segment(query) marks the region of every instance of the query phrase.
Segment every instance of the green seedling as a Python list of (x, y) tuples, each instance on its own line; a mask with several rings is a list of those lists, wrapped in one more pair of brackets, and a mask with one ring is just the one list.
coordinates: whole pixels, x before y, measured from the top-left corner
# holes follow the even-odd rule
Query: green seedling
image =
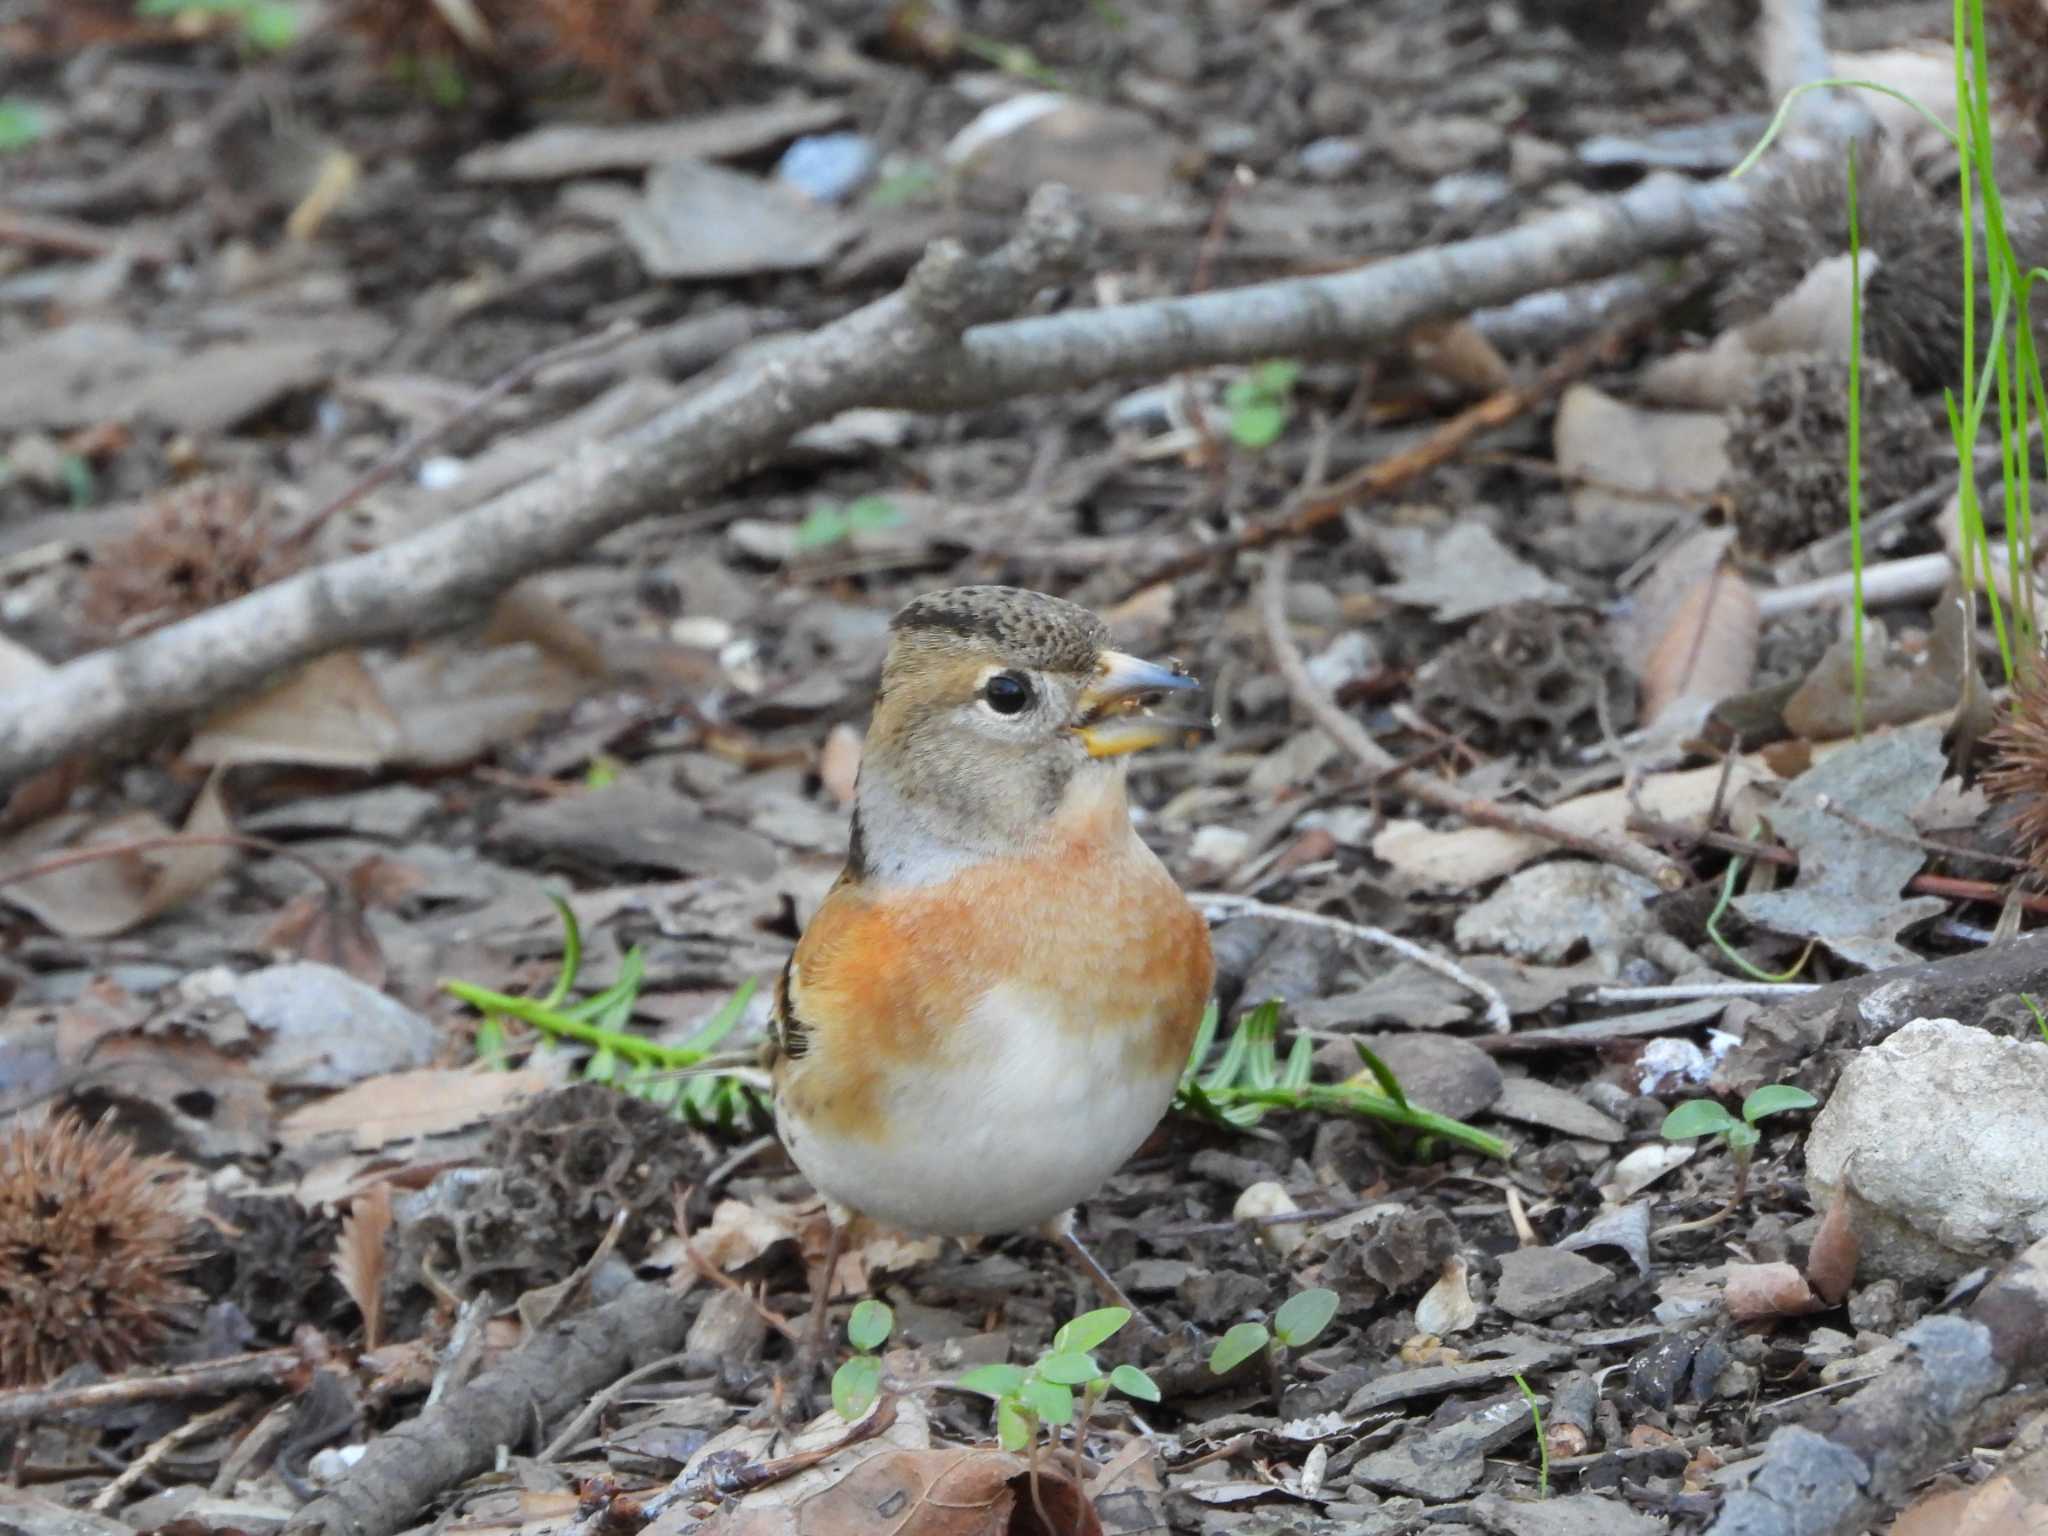
[(1544, 1427), (1540, 1400), (1520, 1373), (1516, 1373), (1512, 1379), (1528, 1406), (1532, 1416), (1539, 1454), (1539, 1499), (1548, 1499), (1550, 1484), (1550, 1454)]
[(1160, 1391), (1143, 1369), (1124, 1363), (1105, 1370), (1094, 1353), (1129, 1322), (1132, 1314), (1122, 1307), (1107, 1307), (1078, 1315), (1058, 1330), (1051, 1345), (1029, 1369), (1004, 1362), (984, 1365), (965, 1372), (954, 1385), (995, 1400), (998, 1441), (1003, 1449), (1017, 1455), (1035, 1446), (1041, 1427), (1057, 1429), (1077, 1422), (1076, 1441), (1084, 1434), (1088, 1417), (1112, 1389), (1144, 1403), (1160, 1401)]
[(1323, 1332), (1337, 1312), (1339, 1298), (1333, 1290), (1315, 1287), (1290, 1297), (1274, 1314), (1271, 1326), (1254, 1320), (1234, 1325), (1213, 1348), (1209, 1364), (1212, 1372), (1224, 1376), (1263, 1351), (1270, 1372), (1277, 1373), (1289, 1350), (1304, 1348)]
[(1283, 1065), (1276, 1045), (1280, 1014), (1279, 1005), (1268, 1000), (1243, 1017), (1213, 1065), (1204, 1067), (1216, 1041), (1219, 1015), (1213, 1002), (1205, 1012), (1174, 1102), (1177, 1109), (1223, 1127), (1248, 1131), (1272, 1108), (1362, 1115), (1440, 1137), (1492, 1157), (1505, 1158), (1509, 1149), (1503, 1140), (1456, 1120), (1410, 1104), (1391, 1070), (1365, 1045), (1354, 1042), (1364, 1068), (1358, 1076), (1339, 1085), (1310, 1082), (1312, 1047), (1307, 1035), (1297, 1035)]
[(300, 34), (300, 17), (295, 7), (280, 0), (136, 0), (135, 12), (138, 16), (165, 19), (221, 17), (233, 22), (242, 41), (259, 52), (279, 52), (290, 46)]
[(1270, 446), (1283, 434), (1291, 418), (1293, 392), (1301, 366), (1292, 360), (1275, 360), (1260, 364), (1232, 381), (1224, 396), (1231, 438), (1241, 447), (1256, 450)]
[(2048, 1044), (2048, 1016), (2030, 994), (2020, 994), (2021, 999), (2033, 1015), (2044, 1044)]
[(549, 892), (564, 927), (563, 964), (547, 996), (538, 999), (505, 994), (462, 981), (443, 981), (442, 988), (483, 1014), (475, 1035), (478, 1058), (493, 1066), (509, 1066), (511, 1051), (503, 1022), (509, 1018), (530, 1025), (552, 1040), (572, 1040), (592, 1048), (582, 1070), (586, 1080), (608, 1083), (666, 1109), (689, 1124), (726, 1127), (756, 1121), (764, 1113), (763, 1084), (740, 1071), (704, 1071), (713, 1050), (738, 1024), (759, 983), (748, 979), (703, 1028), (679, 1046), (662, 1045), (626, 1031), (644, 979), (644, 955), (637, 945), (623, 956), (620, 978), (610, 987), (578, 1002), (570, 1002), (583, 955), (580, 928), (565, 900)]
[(823, 501), (816, 503), (796, 529), (793, 546), (800, 552), (811, 552), (829, 547), (861, 533), (882, 531), (899, 526), (903, 520), (902, 510), (885, 497), (868, 494), (843, 505)]
[(861, 1418), (881, 1393), (882, 1365), (878, 1352), (894, 1330), (893, 1310), (879, 1300), (865, 1299), (856, 1305), (847, 1324), (847, 1337), (856, 1352), (838, 1367), (831, 1382), (831, 1400), (835, 1411), (849, 1424)]
[(1814, 1107), (1819, 1102), (1813, 1094), (1790, 1084), (1760, 1086), (1745, 1098), (1739, 1120), (1716, 1101), (1705, 1099), (1686, 1101), (1667, 1114), (1660, 1133), (1668, 1140), (1689, 1140), (1704, 1136), (1724, 1139), (1735, 1161), (1738, 1181), (1729, 1207), (1739, 1204), (1746, 1190), (1751, 1160), (1760, 1139), (1759, 1120), (1783, 1112)]
[(47, 121), (41, 112), (28, 102), (12, 97), (0, 98), (0, 153), (14, 152), (29, 147), (43, 138), (48, 131)]

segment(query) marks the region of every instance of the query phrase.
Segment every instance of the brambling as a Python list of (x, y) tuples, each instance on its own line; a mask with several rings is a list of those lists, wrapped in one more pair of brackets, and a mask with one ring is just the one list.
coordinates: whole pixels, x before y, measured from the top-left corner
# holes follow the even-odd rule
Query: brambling
[[(1125, 794), (1129, 754), (1176, 738), (1187, 725), (1144, 712), (1152, 697), (1197, 686), (1184, 671), (1110, 650), (1106, 624), (1076, 604), (1012, 587), (970, 586), (924, 595), (897, 612), (860, 768), (846, 866), (803, 932), (775, 990), (772, 1075), (777, 1128), (792, 1158), (834, 1208), (832, 1267), (849, 1213), (922, 1234), (965, 1236), (1039, 1230), (1059, 1244), (1112, 1304), (1130, 1304), (1072, 1233), (1072, 1211), (1136, 1150), (1168, 1109), (1210, 994), (1214, 970), (1206, 923), (1132, 826)], [(823, 1329), (823, 1291), (814, 1298), (813, 1330)]]

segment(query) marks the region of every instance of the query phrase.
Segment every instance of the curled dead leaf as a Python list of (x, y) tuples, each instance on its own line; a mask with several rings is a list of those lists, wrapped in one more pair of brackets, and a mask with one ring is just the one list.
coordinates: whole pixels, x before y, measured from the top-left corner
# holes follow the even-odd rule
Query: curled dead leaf
[(1787, 1263), (1730, 1265), (1724, 1295), (1725, 1306), (1731, 1318), (1741, 1321), (1804, 1315), (1821, 1309), (1822, 1304), (1796, 1267)]
[(381, 1341), (383, 1283), (386, 1266), (386, 1241), (393, 1219), (390, 1184), (379, 1180), (356, 1196), (343, 1216), (333, 1262), (337, 1279), (357, 1306), (364, 1323), (366, 1351), (378, 1348)]

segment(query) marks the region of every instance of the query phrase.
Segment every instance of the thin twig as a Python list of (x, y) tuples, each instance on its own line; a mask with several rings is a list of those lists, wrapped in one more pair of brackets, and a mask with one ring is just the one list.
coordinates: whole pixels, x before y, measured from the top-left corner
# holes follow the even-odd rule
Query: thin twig
[(1443, 781), (1400, 768), (1396, 759), (1386, 751), (1310, 677), (1301, 653), (1287, 629), (1283, 603), (1289, 558), (1285, 544), (1269, 553), (1261, 590), (1261, 616), (1268, 642), (1292, 695), (1327, 733), (1372, 773), (1387, 775), (1387, 784), (1409, 797), (1474, 822), (1544, 840), (1621, 867), (1669, 891), (1681, 890), (1689, 879), (1682, 868), (1655, 851), (1632, 841), (1576, 829), (1535, 808), (1510, 805), (1471, 795)]
[(304, 1363), (296, 1349), (283, 1348), (264, 1352), (235, 1356), (171, 1370), (79, 1385), (15, 1390), (0, 1393), (0, 1425), (51, 1420), (60, 1415), (241, 1390), (245, 1388), (283, 1385)]
[(1657, 303), (1636, 308), (1600, 333), (1575, 345), (1533, 379), (1496, 392), (1447, 420), (1419, 443), (1364, 466), (1332, 484), (1299, 498), (1281, 516), (1245, 526), (1226, 540), (1185, 551), (1129, 583), (1125, 598), (1150, 586), (1185, 575), (1216, 560), (1310, 532), (1354, 506), (1386, 498), (1459, 455), (1477, 436), (1509, 424), (1551, 399), (1580, 378), (1630, 335), (1696, 286), (1696, 282), (1660, 296)]
[(1756, 981), (1727, 981), (1723, 982), (1623, 987), (1600, 987), (1587, 994), (1585, 1001), (1603, 1005), (1655, 1002), (1674, 1002), (1723, 997), (1790, 997), (1821, 990), (1821, 983), (1776, 983)]
[(536, 1459), (541, 1466), (551, 1464), (565, 1454), (587, 1427), (628, 1388), (653, 1376), (681, 1366), (689, 1357), (686, 1351), (665, 1356), (620, 1377), (593, 1397), (540, 1453)]
[(277, 540), (278, 551), (289, 555), (304, 550), (328, 521), (404, 469), (412, 460), (549, 367), (607, 350), (637, 333), (638, 327), (628, 322), (616, 322), (598, 334), (581, 336), (522, 360), (430, 428), (420, 431), (391, 451), (311, 515), (300, 527)]
[(1376, 927), (1226, 893), (1198, 892), (1188, 898), (1197, 905), (1237, 915), (1245, 915), (1315, 927), (1357, 941), (1386, 948), (1480, 996), (1485, 1002), (1488, 1027), (1499, 1033), (1512, 1028), (1512, 1015), (1501, 993), (1490, 984), (1429, 949)]
[(126, 1494), (145, 1478), (180, 1445), (197, 1438), (221, 1424), (246, 1412), (254, 1403), (248, 1396), (238, 1396), (230, 1401), (195, 1417), (157, 1439), (90, 1501), (89, 1510), (103, 1515), (114, 1509)]

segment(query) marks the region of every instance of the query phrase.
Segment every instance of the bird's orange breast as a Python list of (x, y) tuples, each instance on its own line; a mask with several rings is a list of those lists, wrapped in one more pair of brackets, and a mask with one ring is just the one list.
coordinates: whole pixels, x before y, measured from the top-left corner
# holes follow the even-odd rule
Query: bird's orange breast
[(1122, 1069), (1136, 1078), (1180, 1073), (1214, 980), (1207, 926), (1162, 866), (1134, 839), (1119, 803), (1113, 815), (1089, 816), (1031, 857), (989, 859), (932, 885), (881, 893), (843, 884), (823, 903), (795, 950), (800, 1015), (809, 1029), (808, 1051), (787, 1069), (783, 1087), (791, 1111), (843, 1135), (884, 1135), (886, 1087), (894, 1075), (939, 1066), (964, 1067), (974, 1039), (961, 1025), (984, 996), (998, 986), (1029, 996), (1044, 1010), (1052, 1035), (1090, 1044), (1076, 1059), (1097, 1059), (1103, 1034), (1122, 1038)]

